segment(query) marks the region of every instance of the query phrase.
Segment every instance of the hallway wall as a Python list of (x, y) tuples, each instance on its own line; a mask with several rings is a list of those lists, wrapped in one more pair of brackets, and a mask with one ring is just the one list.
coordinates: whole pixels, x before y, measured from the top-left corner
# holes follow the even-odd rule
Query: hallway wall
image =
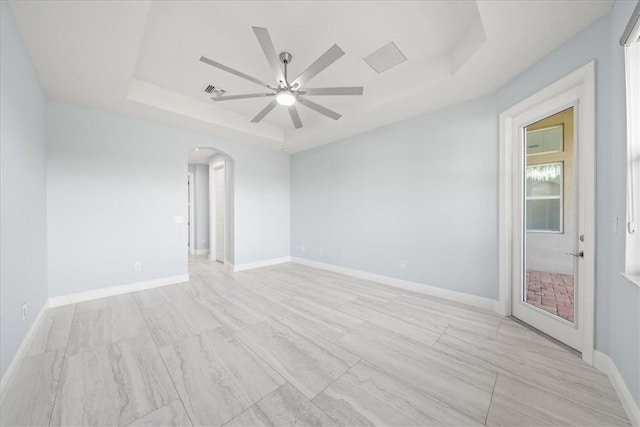
[[(1, 238), (0, 259), (0, 334), (1, 340), (0, 375), (4, 374), (30, 327), (47, 300), (46, 183), (45, 171), (46, 107), (47, 99), (7, 3), (3, 1), (0, 5), (0, 89), (1, 95), (0, 116), (0, 181), (1, 189), (0, 220)], [(22, 303), (27, 303), (27, 318), (22, 318)]]

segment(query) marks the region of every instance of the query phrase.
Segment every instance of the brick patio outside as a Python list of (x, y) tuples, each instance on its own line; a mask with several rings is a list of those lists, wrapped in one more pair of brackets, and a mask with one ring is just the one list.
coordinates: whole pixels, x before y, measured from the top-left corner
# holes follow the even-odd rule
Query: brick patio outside
[(573, 275), (568, 275), (537, 271), (528, 270), (526, 275), (527, 283), (527, 302), (533, 305), (569, 321), (573, 322), (574, 318), (574, 279)]

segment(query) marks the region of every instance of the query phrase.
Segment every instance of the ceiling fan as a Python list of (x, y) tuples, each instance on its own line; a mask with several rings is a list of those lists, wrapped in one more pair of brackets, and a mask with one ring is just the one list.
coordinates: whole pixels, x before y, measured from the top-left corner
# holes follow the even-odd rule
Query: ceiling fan
[[(337, 121), (341, 115), (308, 99), (307, 96), (348, 95), (363, 95), (363, 87), (305, 88), (306, 83), (345, 54), (341, 48), (335, 44), (330, 48), (297, 77), (292, 81), (288, 81), (287, 68), (292, 59), (292, 55), (286, 51), (277, 55), (267, 28), (252, 27), (275, 77), (276, 85), (271, 85), (205, 57), (201, 56), (200, 61), (240, 77), (264, 87), (268, 88), (271, 92), (214, 97), (210, 98), (216, 102), (240, 99), (267, 97), (276, 97), (250, 121), (254, 123), (259, 122), (278, 105), (287, 106), (292, 121), (296, 129), (303, 127), (295, 104), (297, 103)], [(280, 66), (280, 62), (284, 65), (284, 69)]]

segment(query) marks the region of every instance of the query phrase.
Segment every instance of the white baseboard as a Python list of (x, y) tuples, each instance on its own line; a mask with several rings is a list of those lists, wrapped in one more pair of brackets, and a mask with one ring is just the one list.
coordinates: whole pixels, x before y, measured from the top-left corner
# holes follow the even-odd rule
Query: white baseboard
[(358, 278), (377, 282), (402, 289), (424, 294), (441, 298), (488, 310), (495, 312), (502, 315), (502, 311), (497, 300), (472, 295), (461, 292), (449, 290), (424, 284), (372, 273), (368, 272), (302, 258), (295, 257), (291, 257), (291, 261), (296, 263), (347, 275)]
[(40, 326), (44, 318), (49, 306), (49, 302), (47, 300), (28, 330), (17, 351), (2, 377), (0, 381), (0, 402), (3, 402), (5, 398), (5, 394), (9, 387), (15, 373), (18, 369), (23, 358), (29, 348), (32, 340)]
[(183, 274), (181, 275), (171, 276), (128, 284), (98, 289), (90, 291), (54, 297), (50, 297), (48, 302), (50, 307), (55, 307), (80, 302), (137, 291), (181, 283), (189, 281), (189, 274)]
[(640, 410), (624, 380), (613, 360), (607, 355), (596, 350), (594, 353), (594, 367), (602, 371), (607, 374), (620, 400), (632, 426), (636, 427), (640, 427)]
[(195, 251), (195, 255), (209, 255), (210, 250), (208, 249), (196, 249)]
[(236, 272), (248, 270), (256, 268), (264, 267), (279, 264), (289, 262), (291, 261), (291, 257), (287, 256), (285, 257), (275, 258), (249, 263), (236, 265), (232, 265), (232, 271)]

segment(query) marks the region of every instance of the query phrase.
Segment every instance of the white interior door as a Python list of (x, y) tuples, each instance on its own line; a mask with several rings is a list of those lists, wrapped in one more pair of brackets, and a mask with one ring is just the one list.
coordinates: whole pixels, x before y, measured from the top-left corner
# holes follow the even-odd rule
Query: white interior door
[(195, 254), (195, 229), (194, 212), (195, 208), (194, 185), (194, 176), (192, 173), (188, 173), (187, 177), (188, 195), (188, 249), (190, 254)]
[(214, 178), (215, 186), (215, 257), (217, 261), (224, 262), (225, 254), (225, 170), (224, 166), (214, 167), (215, 180)]

